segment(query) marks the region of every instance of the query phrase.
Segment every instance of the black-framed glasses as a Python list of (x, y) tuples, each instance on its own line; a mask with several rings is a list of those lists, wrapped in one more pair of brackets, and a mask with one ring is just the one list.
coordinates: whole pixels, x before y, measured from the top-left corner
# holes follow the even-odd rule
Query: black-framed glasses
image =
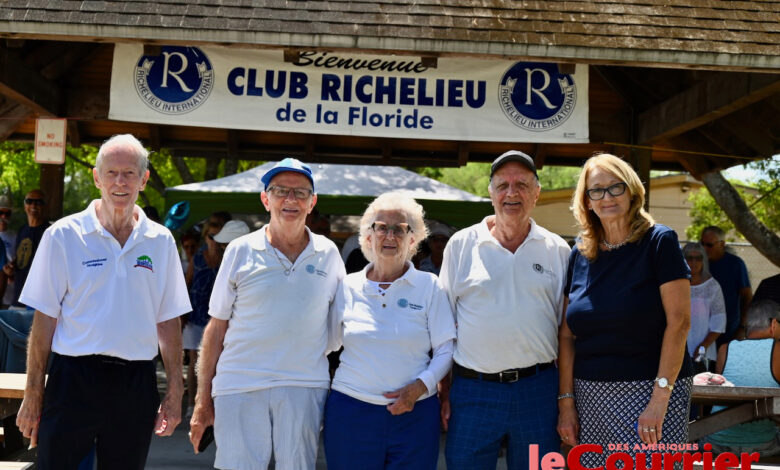
[(703, 256), (699, 255), (686, 255), (684, 256), (685, 260), (696, 261), (703, 261)]
[(269, 186), (266, 191), (275, 197), (282, 198), (287, 198), (291, 191), (296, 199), (301, 199), (301, 200), (309, 198), (313, 193), (312, 189), (306, 188), (289, 188), (281, 186)]
[(711, 248), (715, 246), (721, 242), (701, 242), (701, 245), (708, 248)]
[(620, 182), (605, 188), (595, 188), (586, 190), (586, 194), (590, 200), (602, 200), (608, 192), (612, 197), (617, 197), (625, 193), (627, 186), (627, 184), (623, 182)]
[(411, 227), (406, 223), (401, 223), (391, 226), (383, 222), (374, 222), (371, 226), (372, 230), (377, 234), (381, 236), (386, 236), (391, 232), (395, 238), (403, 238), (408, 233), (412, 232)]
[(23, 203), (30, 205), (44, 205), (45, 203), (46, 202), (42, 199), (38, 198), (25, 198)]
[(0, 211), (0, 216), (10, 218), (12, 214), (12, 212), (11, 210), (3, 209), (1, 210)]

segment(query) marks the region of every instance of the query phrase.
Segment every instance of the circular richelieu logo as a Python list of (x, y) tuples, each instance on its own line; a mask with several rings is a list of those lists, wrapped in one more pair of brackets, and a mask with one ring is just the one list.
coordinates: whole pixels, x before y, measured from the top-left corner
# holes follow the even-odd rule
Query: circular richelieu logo
[(211, 93), (214, 83), (214, 73), (210, 61), (200, 49), (194, 47), (164, 46), (158, 56), (142, 55), (136, 64), (134, 81), (136, 90), (141, 99), (151, 108), (161, 113), (168, 114), (185, 114), (192, 111), (202, 105)]
[(575, 107), (577, 94), (576, 86), (572, 75), (559, 73), (557, 64), (547, 63), (517, 62), (504, 73), (500, 81), (498, 91), (499, 104), (507, 118), (519, 127), (531, 131), (539, 132), (550, 130), (563, 124), (571, 115)]

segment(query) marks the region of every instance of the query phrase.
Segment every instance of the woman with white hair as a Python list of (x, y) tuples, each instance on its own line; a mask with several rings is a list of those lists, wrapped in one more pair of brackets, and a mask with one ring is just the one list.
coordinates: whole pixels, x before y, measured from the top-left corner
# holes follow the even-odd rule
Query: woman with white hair
[(455, 329), (453, 316), (446, 294), (440, 286), (435, 275), (416, 270), (410, 260), (427, 234), (421, 206), (408, 196), (390, 193), (379, 196), (369, 205), (360, 223), (360, 246), (369, 263), (363, 270), (349, 275), (344, 279), (332, 306), (331, 350), (344, 346), (340, 365), (335, 374), (325, 408), (324, 440), (327, 465), (330, 470), (362, 468), (435, 469), (439, 453), (440, 417), (437, 384), (451, 368)]
[[(688, 352), (694, 360), (694, 368), (697, 373), (707, 371), (709, 361), (715, 361), (717, 356), (715, 341), (726, 329), (726, 312), (724, 298), (720, 285), (709, 272), (706, 252), (701, 244), (692, 242), (686, 244), (683, 248), (683, 255), (691, 270), (691, 327), (687, 338)], [(704, 354), (701, 353), (703, 347)]]

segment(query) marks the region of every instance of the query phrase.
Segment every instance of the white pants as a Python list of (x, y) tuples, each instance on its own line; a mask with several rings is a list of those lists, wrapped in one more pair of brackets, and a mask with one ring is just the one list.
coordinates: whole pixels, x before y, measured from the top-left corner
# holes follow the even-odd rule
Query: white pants
[(315, 470), (319, 436), (327, 389), (284, 386), (242, 393), (214, 397), (215, 413), (215, 441), (217, 446), (215, 468), (233, 470), (267, 470), (273, 450), (276, 470)]

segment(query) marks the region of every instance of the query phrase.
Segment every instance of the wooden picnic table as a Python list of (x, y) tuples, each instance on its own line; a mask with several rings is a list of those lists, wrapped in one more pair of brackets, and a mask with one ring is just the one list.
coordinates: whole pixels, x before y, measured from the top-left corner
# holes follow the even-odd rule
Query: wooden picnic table
[(689, 428), (689, 441), (693, 442), (709, 434), (740, 424), (764, 418), (780, 419), (780, 388), (746, 387), (733, 386), (733, 387), (710, 385), (694, 385), (692, 392), (692, 403), (696, 405), (718, 405), (727, 407), (725, 409), (692, 422)]
[(0, 373), (0, 419), (2, 422), (4, 438), (4, 450), (3, 455), (6, 456), (21, 448), (23, 444), (22, 436), (16, 424), (16, 415), (20, 407), (23, 398), (26, 381), (26, 374), (20, 373)]

